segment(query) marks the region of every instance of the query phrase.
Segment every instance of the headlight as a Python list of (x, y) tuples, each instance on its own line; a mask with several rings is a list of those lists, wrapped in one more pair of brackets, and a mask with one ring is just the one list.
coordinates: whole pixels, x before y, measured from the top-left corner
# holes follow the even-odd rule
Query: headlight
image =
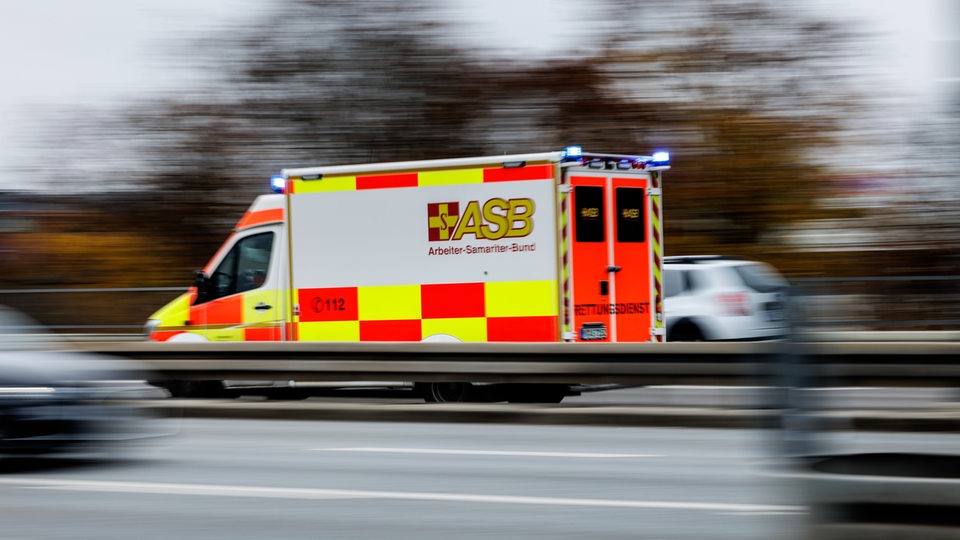
[(157, 329), (161, 325), (161, 320), (157, 319), (148, 319), (144, 326), (144, 330), (146, 337), (151, 336)]

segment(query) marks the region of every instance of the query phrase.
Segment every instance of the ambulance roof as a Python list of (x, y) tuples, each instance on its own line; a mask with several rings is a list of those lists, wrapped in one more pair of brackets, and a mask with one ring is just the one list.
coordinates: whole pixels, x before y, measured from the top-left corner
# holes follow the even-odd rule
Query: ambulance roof
[(285, 178), (295, 178), (299, 177), (350, 174), (358, 174), (389, 171), (435, 169), (477, 166), (491, 164), (518, 164), (571, 162), (571, 164), (586, 159), (597, 158), (629, 160), (654, 165), (666, 165), (670, 159), (666, 153), (656, 153), (652, 156), (622, 155), (584, 152), (578, 147), (569, 147), (561, 151), (461, 158), (342, 165), (283, 169), (281, 175)]

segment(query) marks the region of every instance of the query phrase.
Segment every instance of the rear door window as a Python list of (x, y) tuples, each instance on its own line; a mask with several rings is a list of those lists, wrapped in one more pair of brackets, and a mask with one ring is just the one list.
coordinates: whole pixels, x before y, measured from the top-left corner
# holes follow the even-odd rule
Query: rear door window
[(645, 233), (646, 229), (644, 220), (645, 196), (645, 190), (641, 188), (625, 187), (619, 187), (615, 189), (616, 206), (617, 242), (640, 243), (645, 242)]
[(605, 234), (603, 188), (595, 186), (575, 186), (576, 215), (575, 241), (599, 243), (605, 241)]

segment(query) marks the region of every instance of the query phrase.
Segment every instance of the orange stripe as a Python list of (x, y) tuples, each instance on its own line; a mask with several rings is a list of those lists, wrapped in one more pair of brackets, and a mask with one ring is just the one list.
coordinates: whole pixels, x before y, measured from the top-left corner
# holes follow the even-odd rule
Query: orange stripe
[(258, 328), (248, 328), (244, 329), (244, 341), (281, 341), (281, 327), (260, 327)]
[(533, 316), (531, 317), (492, 317), (487, 319), (487, 339), (491, 342), (549, 342), (558, 341), (558, 316)]
[(402, 173), (400, 174), (375, 175), (357, 176), (356, 181), (356, 189), (379, 189), (409, 187), (418, 187), (418, 177), (417, 173)]
[(170, 331), (164, 331), (162, 330), (153, 332), (148, 338), (151, 341), (161, 342), (166, 341), (177, 335), (184, 333), (186, 332), (178, 330)]
[(420, 341), (422, 338), (421, 321), (417, 319), (415, 320), (364, 321), (360, 321), (360, 341)]
[(460, 318), (481, 317), (485, 316), (485, 291), (483, 283), (460, 283), (456, 284), (425, 284), (421, 286), (421, 309), (423, 318)]
[(196, 306), (191, 306), (191, 320), (198, 324), (214, 325), (223, 324), (233, 325), (238, 323), (243, 320), (243, 314), (242, 295), (235, 295), (214, 301)]
[(515, 181), (522, 180), (536, 180), (549, 179), (553, 177), (553, 165), (539, 165), (535, 166), (512, 168), (492, 168), (484, 169), (483, 174), (483, 182), (489, 182)]
[(274, 209), (268, 209), (245, 213), (238, 223), (235, 229), (241, 229), (262, 224), (281, 221), (284, 219), (283, 208), (276, 208)]
[(353, 321), (358, 320), (358, 287), (340, 287), (338, 288), (307, 288), (298, 290), (298, 299), (301, 309), (299, 322), (338, 321)]

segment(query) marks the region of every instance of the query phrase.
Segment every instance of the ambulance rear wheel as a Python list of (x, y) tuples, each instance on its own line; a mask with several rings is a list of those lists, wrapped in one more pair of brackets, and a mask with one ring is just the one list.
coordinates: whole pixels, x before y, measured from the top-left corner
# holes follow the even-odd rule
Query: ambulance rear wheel
[(209, 380), (194, 381), (169, 381), (162, 384), (170, 392), (171, 397), (192, 398), (217, 398), (225, 396), (225, 390), (222, 382)]
[(569, 388), (565, 385), (543, 384), (516, 384), (508, 386), (507, 395), (507, 401), (511, 403), (560, 403), (569, 392)]
[(435, 383), (421, 383), (417, 385), (420, 388), (425, 401), (432, 403), (440, 403), (463, 402), (472, 401), (475, 397), (477, 393), (475, 388), (471, 383), (455, 382), (439, 382)]

